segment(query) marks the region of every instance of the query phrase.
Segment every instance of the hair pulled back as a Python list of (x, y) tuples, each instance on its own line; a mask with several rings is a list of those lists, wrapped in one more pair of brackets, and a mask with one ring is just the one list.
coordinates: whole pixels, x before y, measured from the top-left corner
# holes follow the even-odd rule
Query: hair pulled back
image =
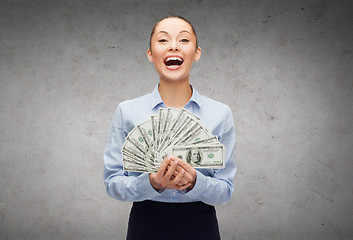
[(196, 49), (198, 48), (198, 44), (196, 32), (193, 26), (190, 21), (189, 21), (183, 17), (178, 15), (170, 15), (166, 16), (161, 19), (157, 22), (153, 28), (153, 29), (150, 36), (149, 48), (152, 53), (151, 44), (152, 37), (155, 31), (155, 29), (159, 22), (160, 22), (165, 19), (172, 18), (177, 18), (183, 20), (188, 23), (191, 27), (196, 39), (196, 46), (195, 50)]

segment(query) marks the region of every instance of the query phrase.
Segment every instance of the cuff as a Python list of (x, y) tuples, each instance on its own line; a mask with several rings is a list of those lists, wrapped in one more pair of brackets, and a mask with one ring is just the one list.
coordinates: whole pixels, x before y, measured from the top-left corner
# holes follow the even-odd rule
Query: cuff
[(193, 189), (185, 193), (185, 197), (186, 196), (191, 199), (195, 200), (200, 199), (200, 196), (204, 191), (206, 187), (206, 180), (207, 182), (206, 176), (203, 175), (203, 174), (196, 170), (197, 175), (196, 180), (195, 187), (194, 185)]
[(149, 179), (149, 173), (143, 173), (137, 177), (137, 183), (139, 187), (139, 191), (141, 192), (141, 195), (146, 197), (146, 199), (150, 199), (156, 197), (160, 195), (160, 192), (156, 191), (152, 186)]

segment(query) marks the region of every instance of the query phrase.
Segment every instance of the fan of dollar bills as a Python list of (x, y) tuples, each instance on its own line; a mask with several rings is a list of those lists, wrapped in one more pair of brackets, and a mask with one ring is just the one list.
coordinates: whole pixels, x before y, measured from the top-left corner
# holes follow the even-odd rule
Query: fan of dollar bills
[(185, 109), (165, 108), (160, 108), (158, 115), (151, 115), (149, 119), (134, 128), (128, 135), (123, 146), (122, 151), (123, 167), (125, 171), (148, 172), (156, 172), (166, 156), (176, 156), (186, 161), (192, 166), (196, 168), (207, 168), (211, 169), (224, 168), (225, 146), (218, 141), (217, 137), (213, 135), (204, 127), (200, 123), (200, 118)]

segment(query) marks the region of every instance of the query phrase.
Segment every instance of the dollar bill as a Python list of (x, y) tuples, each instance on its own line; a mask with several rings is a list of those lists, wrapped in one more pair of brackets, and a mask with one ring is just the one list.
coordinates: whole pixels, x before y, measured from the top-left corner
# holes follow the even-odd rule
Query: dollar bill
[(137, 126), (137, 130), (138, 129), (140, 134), (139, 137), (142, 137), (146, 145), (149, 146), (153, 140), (152, 125), (152, 123), (150, 119), (145, 122)]
[(146, 164), (137, 163), (133, 160), (128, 157), (123, 155), (122, 159), (123, 161), (123, 170), (126, 171), (144, 172), (148, 172), (149, 171), (145, 165)]
[(225, 149), (224, 145), (220, 144), (216, 145), (203, 145), (199, 145), (187, 146), (174, 146), (172, 149), (172, 155), (184, 160), (192, 166), (196, 168), (224, 168), (224, 163)]
[(144, 167), (144, 171), (147, 172), (157, 172), (158, 169), (159, 168), (154, 165), (154, 162), (153, 162), (148, 159), (146, 159), (142, 160), (141, 158), (137, 157), (132, 154), (125, 152), (122, 155), (123, 161), (124, 165), (123, 163), (124, 168), (128, 166), (129, 170), (130, 169), (133, 167), (138, 167), (141, 171), (141, 167)]
[(208, 138), (195, 141), (190, 143), (190, 145), (203, 144), (218, 144), (219, 142), (217, 136), (213, 136), (209, 138)]
[(160, 108), (157, 115), (151, 115), (149, 119), (135, 127), (128, 135), (123, 146), (122, 151), (123, 169), (126, 171), (149, 172), (157, 172), (160, 165), (166, 157), (172, 155), (177, 156), (189, 162), (192, 166), (199, 168), (221, 168), (224, 164), (223, 158), (224, 154), (224, 147), (210, 131), (202, 125), (199, 117), (183, 108), (182, 109), (170, 108)]
[[(164, 148), (168, 148), (169, 146), (173, 145), (180, 140), (180, 139), (189, 129), (193, 127), (194, 120), (190, 117), (188, 115), (180, 125), (177, 130), (176, 129), (173, 135), (172, 135), (167, 143), (164, 147)], [(160, 153), (160, 152), (161, 151), (157, 152)]]
[(166, 108), (161, 108), (159, 109), (158, 122), (157, 135), (156, 139), (155, 150), (158, 150), (159, 148), (160, 143), (163, 133), (162, 134), (163, 128), (163, 127), (165, 124), (168, 109)]
[(125, 154), (123, 153), (129, 154), (133, 156), (138, 159), (144, 160), (144, 152), (142, 152), (127, 138), (122, 149), (122, 153)]
[(151, 121), (152, 133), (152, 137), (153, 141), (156, 141), (157, 137), (157, 133), (158, 119), (158, 115), (151, 115)]
[(173, 133), (173, 126), (175, 126), (179, 122), (178, 118), (181, 112), (183, 112), (179, 109), (173, 108), (168, 108), (166, 119), (166, 122), (163, 129), (159, 147), (157, 150), (158, 151), (159, 151), (164, 148), (165, 144), (170, 138), (170, 134)]
[(189, 131), (185, 133), (177, 143), (177, 144), (181, 144), (186, 145), (186, 144), (196, 142), (202, 140), (207, 139), (213, 136), (213, 135), (208, 132), (200, 123), (201, 122), (196, 122), (193, 127), (188, 130)]

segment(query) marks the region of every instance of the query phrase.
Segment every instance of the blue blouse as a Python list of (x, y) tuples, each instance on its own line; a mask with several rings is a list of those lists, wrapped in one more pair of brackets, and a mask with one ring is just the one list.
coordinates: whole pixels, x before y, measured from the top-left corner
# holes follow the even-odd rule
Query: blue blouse
[(224, 104), (199, 94), (196, 89), (191, 86), (193, 90), (192, 97), (184, 107), (186, 109), (200, 117), (202, 125), (206, 127), (213, 135), (217, 136), (219, 141), (226, 146), (225, 168), (221, 169), (196, 169), (197, 176), (194, 188), (188, 192), (170, 189), (158, 192), (153, 188), (149, 180), (149, 173), (129, 172), (123, 170), (123, 164), (122, 160), (121, 149), (128, 134), (135, 126), (147, 120), (153, 114), (158, 114), (158, 109), (165, 106), (159, 93), (157, 85), (151, 93), (134, 99), (121, 102), (118, 106), (112, 119), (108, 141), (104, 154), (104, 181), (108, 195), (116, 199), (124, 201), (137, 201), (150, 200), (164, 202), (186, 202), (201, 201), (210, 205), (218, 205), (223, 204), (229, 201), (234, 190), (233, 179), (236, 171), (235, 154), (235, 139), (236, 135), (234, 125), (233, 116), (230, 108)]

